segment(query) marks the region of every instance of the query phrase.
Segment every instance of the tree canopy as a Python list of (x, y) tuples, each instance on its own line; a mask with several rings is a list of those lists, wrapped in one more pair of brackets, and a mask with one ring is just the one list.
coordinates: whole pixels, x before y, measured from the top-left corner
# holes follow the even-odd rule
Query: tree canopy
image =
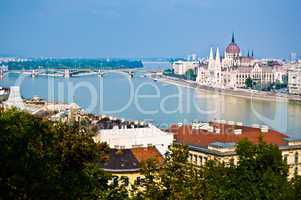
[(239, 142), (236, 147), (238, 162), (221, 163), (216, 160), (210, 160), (203, 166), (196, 166), (188, 162), (189, 152), (188, 147), (177, 144), (172, 145), (163, 163), (158, 163), (153, 159), (148, 160), (141, 165), (142, 180), (127, 188), (127, 178), (116, 178), (102, 170), (101, 164), (106, 158), (108, 147), (104, 144), (95, 144), (89, 131), (85, 131), (77, 124), (70, 125), (55, 123), (12, 109), (4, 112), (0, 110), (0, 199), (87, 199), (100, 199), (117, 200), (121, 199), (148, 200), (189, 200), (193, 199), (208, 200), (216, 200), (235, 199), (239, 200), (268, 199), (278, 200), (291, 199), (300, 199), (301, 179), (298, 175), (289, 181), (288, 176), (288, 166), (283, 160), (280, 151), (276, 145), (265, 144), (262, 140), (257, 144), (252, 144), (246, 140)]
[[(103, 144), (96, 144), (90, 135), (83, 131), (77, 126), (69, 126), (65, 124), (56, 124), (33, 116), (27, 113), (12, 109), (5, 112), (0, 112), (0, 194), (0, 199), (108, 199), (106, 198), (99, 198), (109, 196), (114, 189), (107, 183), (111, 179), (111, 175), (104, 172), (99, 165), (103, 160), (107, 151), (107, 146)], [(116, 191), (112, 193), (116, 194)]]
[(195, 82), (197, 75), (195, 74), (195, 70), (191, 69), (190, 69), (186, 71), (184, 77), (185, 75), (185, 79), (190, 80), (194, 80)]
[(253, 88), (253, 80), (249, 77), (248, 77), (245, 82), (246, 87), (249, 88)]
[(239, 160), (237, 164), (232, 161), (229, 163), (221, 163), (216, 160), (209, 160), (205, 166), (199, 167), (194, 166), (187, 161), (188, 155), (188, 149), (184, 146), (176, 145), (171, 148), (171, 153), (167, 156), (166, 161), (163, 166), (159, 166), (152, 162), (145, 163), (142, 173), (146, 176), (140, 185), (143, 189), (134, 191), (134, 199), (164, 199), (168, 200), (175, 199), (198, 199), (211, 200), (238, 199), (236, 200), (271, 199), (281, 200), (290, 199), (300, 199), (300, 178), (297, 177), (290, 181), (287, 176), (288, 168), (286, 164), (283, 160), (280, 152), (277, 146), (266, 144), (262, 141), (255, 145), (246, 140), (242, 140), (237, 146), (237, 153)]

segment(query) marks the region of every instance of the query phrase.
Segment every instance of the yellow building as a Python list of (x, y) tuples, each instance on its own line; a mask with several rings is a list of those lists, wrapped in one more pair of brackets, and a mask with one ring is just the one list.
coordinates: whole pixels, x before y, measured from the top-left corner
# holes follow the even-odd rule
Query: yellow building
[(155, 147), (144, 147), (146, 148), (141, 147), (143, 148), (121, 149), (112, 149), (110, 150), (108, 160), (104, 163), (103, 167), (104, 171), (111, 173), (112, 173), (113, 176), (123, 177), (127, 178), (127, 185), (129, 185), (133, 184), (137, 181), (139, 183), (142, 177), (140, 173), (140, 168), (142, 163), (147, 160), (152, 158), (153, 159), (160, 163), (163, 161), (163, 157)]
[(195, 123), (191, 125), (180, 126), (176, 125), (171, 126), (170, 131), (174, 133), (176, 143), (187, 145), (189, 149), (189, 160), (196, 165), (204, 165), (209, 160), (217, 160), (226, 164), (233, 160), (235, 165), (238, 161), (238, 157), (235, 151), (235, 147), (238, 142), (243, 139), (246, 139), (253, 143), (258, 143), (261, 135), (264, 141), (269, 144), (276, 144), (282, 153), (283, 158), (287, 163), (289, 167), (289, 177), (291, 178), (296, 174), (301, 175), (301, 161), (300, 157), (301, 153), (301, 139), (291, 138), (286, 135), (274, 130), (270, 130), (267, 126), (263, 126), (255, 125), (251, 127), (244, 126), (240, 123), (231, 122), (215, 123), (211, 123)]

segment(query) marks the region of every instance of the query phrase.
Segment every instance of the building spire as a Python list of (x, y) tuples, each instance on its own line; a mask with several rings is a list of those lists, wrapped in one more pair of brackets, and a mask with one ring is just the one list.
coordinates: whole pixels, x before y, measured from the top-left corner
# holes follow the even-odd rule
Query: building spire
[(213, 55), (213, 50), (214, 49), (210, 48), (210, 53), (208, 65), (208, 70), (210, 71), (214, 71), (215, 65), (215, 63)]
[(254, 51), (252, 49), (252, 55), (250, 56), (254, 57)]
[(214, 59), (213, 56), (213, 50), (211, 46), (210, 50), (210, 54), (209, 59), (213, 60)]
[(232, 41), (230, 42), (235, 43), (235, 39), (234, 32), (232, 34)]

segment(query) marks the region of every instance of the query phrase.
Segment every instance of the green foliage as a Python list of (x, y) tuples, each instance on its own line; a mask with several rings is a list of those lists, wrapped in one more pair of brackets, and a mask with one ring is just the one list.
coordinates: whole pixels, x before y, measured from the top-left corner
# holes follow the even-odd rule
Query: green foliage
[(185, 74), (183, 75), (175, 74), (173, 69), (166, 69), (166, 71), (165, 69), (163, 73), (165, 76), (169, 76), (181, 79), (191, 80), (195, 81), (197, 76), (195, 70), (191, 69), (187, 70)]
[(141, 172), (144, 176), (144, 178), (138, 184), (137, 182), (133, 185), (132, 190), (132, 196), (136, 199), (143, 199), (147, 200), (158, 199), (163, 199), (163, 193), (160, 191), (162, 190), (160, 181), (158, 178), (161, 166), (153, 159), (148, 160), (142, 164), (141, 168)]
[(299, 199), (297, 200), (301, 199), (301, 177), (299, 176), (295, 177), (291, 180), (291, 188), (292, 186), (291, 190), (292, 190), (291, 194), (290, 199)]
[(288, 84), (288, 75), (286, 74), (287, 75), (283, 75), (282, 78), (283, 84), (287, 86)]
[[(287, 87), (287, 80), (283, 80), (283, 83), (281, 83), (278, 79), (275, 84), (274, 82), (274, 86), (272, 86), (276, 89), (288, 88)], [(288, 76), (283, 76), (286, 77)]]
[(185, 74), (185, 79), (190, 80), (191, 80), (195, 81), (197, 76), (195, 72), (195, 70), (191, 69), (190, 69), (186, 71)]
[(156, 163), (152, 160), (146, 162), (141, 172), (145, 177), (140, 185), (134, 185), (134, 191), (133, 198), (138, 200), (139, 199), (155, 200), (168, 199), (172, 200), (179, 199), (202, 199), (201, 197), (203, 188), (201, 183), (200, 169), (196, 168), (188, 162), (188, 151), (187, 147), (179, 145), (173, 145), (170, 149), (170, 153), (166, 155), (166, 161), (161, 165)]
[(281, 200), (288, 199), (300, 199), (301, 179), (297, 177), (290, 182), (287, 177), (288, 170), (286, 164), (282, 159), (281, 153), (277, 146), (266, 144), (261, 141), (256, 145), (244, 140), (237, 145), (237, 153), (240, 161), (235, 165), (232, 161), (226, 164), (213, 160), (209, 160), (205, 166), (199, 167), (193, 166), (187, 162), (188, 154), (187, 148), (179, 145), (175, 145), (171, 147), (169, 156), (168, 154), (165, 162), (161, 167), (149, 161), (143, 168), (142, 173), (145, 177), (145, 181), (140, 186), (139, 192), (134, 193), (134, 199), (191, 199), (219, 200), (232, 199), (236, 200), (271, 199)]
[(282, 159), (281, 153), (277, 147), (277, 146), (265, 144), (261, 141), (258, 145), (254, 145), (247, 141), (241, 141), (237, 146), (237, 152), (239, 160), (236, 166), (232, 164), (227, 168), (211, 165), (207, 171), (214, 172), (215, 177), (209, 185), (210, 186), (219, 184), (220, 188), (214, 188), (210, 192), (213, 197), (209, 199), (286, 199), (289, 195), (289, 183), (287, 177), (287, 167), (285, 163)]
[(173, 75), (174, 74), (174, 70), (172, 69), (167, 69), (163, 71), (163, 74), (166, 75)]
[(49, 122), (35, 117), (29, 114), (15, 110), (9, 110), (5, 112), (0, 112), (0, 195), (0, 199), (108, 199), (101, 197), (106, 197), (114, 190), (120, 187), (108, 185), (111, 176), (102, 171), (99, 165), (107, 151), (107, 146), (103, 144), (96, 144), (91, 137), (76, 126), (68, 126), (64, 124), (53, 124)]
[(250, 77), (246, 79), (245, 84), (247, 88), (253, 88), (253, 81)]
[(255, 145), (246, 140), (239, 142), (236, 148), (239, 163), (221, 163), (216, 160), (209, 160), (205, 166), (198, 167), (188, 162), (189, 153), (187, 147), (175, 144), (171, 146), (164, 162), (159, 164), (154, 160), (148, 160), (141, 165), (141, 172), (143, 176), (140, 183), (136, 182), (129, 190), (127, 177), (115, 177), (101, 170), (100, 164), (106, 157), (108, 150), (107, 145), (94, 143), (91, 137), (91, 130), (86, 132), (87, 123), (83, 121), (70, 127), (64, 124), (55, 124), (35, 117), (29, 114), (15, 110), (0, 111), (0, 199), (98, 199), (117, 200), (121, 199), (148, 200), (189, 200), (193, 199), (214, 200), (222, 200), (229, 199), (237, 200), (270, 199), (274, 200), (295, 199), (301, 199), (300, 193), (301, 189), (301, 178), (297, 176), (291, 180), (287, 179), (288, 167), (284, 161), (278, 147), (274, 145), (266, 144), (261, 140)]
[(71, 69), (90, 68), (97, 68), (95, 69), (104, 68), (110, 69), (113, 68), (138, 68), (143, 67), (143, 63), (140, 61), (131, 60), (117, 59), (113, 59), (109, 60), (105, 59), (69, 59), (65, 58), (67, 59), (34, 59), (22, 62), (9, 62), (6, 64), (10, 70), (36, 69), (42, 68), (46, 69), (63, 68)]

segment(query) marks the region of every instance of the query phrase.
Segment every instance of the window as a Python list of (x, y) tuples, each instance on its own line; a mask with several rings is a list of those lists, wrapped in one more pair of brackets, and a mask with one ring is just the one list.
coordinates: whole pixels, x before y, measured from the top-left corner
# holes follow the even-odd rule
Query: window
[(191, 161), (193, 161), (192, 158), (193, 160), (193, 155), (191, 154), (189, 154), (189, 161), (193, 162)]
[(139, 175), (136, 179), (137, 186), (138, 185), (142, 184), (141, 183), (141, 177)]
[(120, 179), (122, 183), (126, 186), (130, 185), (129, 184), (129, 178), (125, 176), (121, 176)]
[(295, 160), (294, 158), (295, 164), (298, 164), (299, 162), (299, 157), (298, 159), (299, 156), (297, 151), (295, 154)]
[(198, 156), (196, 155), (194, 155), (194, 163), (197, 164), (198, 158)]
[(200, 157), (199, 155), (199, 160), (201, 166), (203, 161), (202, 156), (201, 155)]
[(288, 155), (286, 153), (283, 157), (283, 159), (287, 164), (288, 160)]

